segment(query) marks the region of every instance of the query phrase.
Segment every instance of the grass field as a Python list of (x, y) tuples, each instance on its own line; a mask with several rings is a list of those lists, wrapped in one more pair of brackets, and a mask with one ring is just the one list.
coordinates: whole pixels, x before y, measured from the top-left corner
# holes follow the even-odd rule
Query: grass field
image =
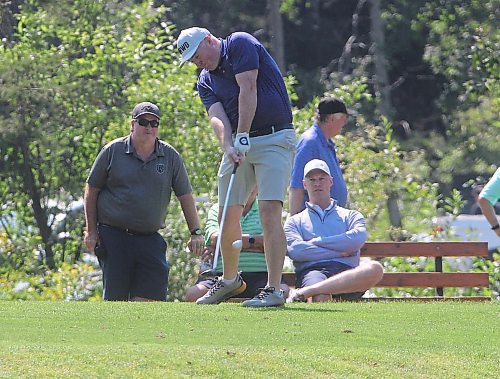
[(233, 303), (210, 306), (182, 303), (42, 302), (18, 302), (2, 301), (0, 305), (0, 378), (48, 378), (171, 378), (185, 377), (202, 378), (267, 378), (271, 377), (312, 378), (497, 378), (500, 366), (500, 302), (474, 303), (443, 302), (427, 303), (403, 302), (330, 303), (324, 304), (292, 304), (280, 309), (261, 310), (247, 309)]

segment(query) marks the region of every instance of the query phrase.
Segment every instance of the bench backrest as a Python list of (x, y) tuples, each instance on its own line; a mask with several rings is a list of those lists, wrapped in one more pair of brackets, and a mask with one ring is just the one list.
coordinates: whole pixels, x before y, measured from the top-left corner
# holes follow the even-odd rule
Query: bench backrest
[(385, 257), (417, 257), (421, 256), (428, 257), (466, 256), (487, 257), (488, 255), (487, 242), (368, 242), (361, 248), (361, 256), (378, 258)]
[[(386, 272), (381, 280), (375, 287), (427, 287), (436, 288), (436, 296), (443, 296), (443, 287), (489, 287), (489, 277), (487, 272), (443, 272), (442, 257), (488, 257), (487, 242), (367, 242), (361, 250), (361, 256), (375, 258), (406, 257), (435, 257), (435, 272)], [(295, 286), (295, 273), (284, 273), (284, 279), (290, 286)]]

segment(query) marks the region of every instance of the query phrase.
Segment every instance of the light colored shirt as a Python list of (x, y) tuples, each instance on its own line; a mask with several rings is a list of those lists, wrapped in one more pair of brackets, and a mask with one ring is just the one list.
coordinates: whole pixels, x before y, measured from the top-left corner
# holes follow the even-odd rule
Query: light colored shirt
[(489, 181), (485, 186), (481, 192), (479, 196), (487, 200), (494, 206), (500, 198), (500, 168), (498, 168)]
[(360, 212), (339, 207), (334, 199), (332, 204), (321, 214), (308, 202), (305, 210), (288, 218), (284, 227), (287, 243), (287, 254), (292, 259), (297, 273), (315, 265), (336, 262), (343, 263), (351, 267), (359, 266), (360, 254), (360, 249), (366, 241), (366, 228), (364, 216)]
[[(268, 272), (264, 253), (244, 251), (241, 251), (238, 266), (238, 270), (244, 272)], [(253, 203), (251, 208), (247, 214), (240, 219), (240, 223), (243, 234), (256, 235), (262, 235), (262, 226), (260, 220), (257, 199)], [(219, 204), (214, 204), (210, 209), (208, 213), (205, 229), (205, 235), (206, 245), (210, 245), (210, 236), (219, 229), (218, 220)], [(222, 272), (222, 259), (219, 259), (215, 271), (218, 272)]]

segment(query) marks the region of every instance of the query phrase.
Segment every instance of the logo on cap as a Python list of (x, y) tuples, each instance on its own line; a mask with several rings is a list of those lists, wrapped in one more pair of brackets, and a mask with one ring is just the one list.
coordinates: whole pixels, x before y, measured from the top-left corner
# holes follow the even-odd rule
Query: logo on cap
[(182, 45), (178, 47), (178, 50), (180, 54), (184, 54), (182, 53), (187, 50), (189, 47), (190, 46), (188, 42), (186, 40)]
[(140, 116), (144, 114), (151, 114), (159, 118), (161, 117), (161, 113), (157, 105), (154, 104), (150, 102), (143, 102), (138, 104), (134, 107), (134, 108), (132, 112), (132, 118), (136, 119)]

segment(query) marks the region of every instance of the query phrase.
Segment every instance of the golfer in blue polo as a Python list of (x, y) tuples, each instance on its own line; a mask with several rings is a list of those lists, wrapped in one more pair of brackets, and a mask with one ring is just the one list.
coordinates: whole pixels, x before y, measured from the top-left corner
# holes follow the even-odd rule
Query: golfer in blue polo
[(259, 209), (263, 230), (268, 276), (267, 286), (254, 298), (243, 302), (243, 306), (256, 307), (267, 307), (284, 305), (285, 300), (279, 288), (286, 249), (286, 242), (281, 220), (282, 209), (288, 185), (295, 146), (295, 134), (292, 122), (291, 105), (281, 73), (276, 63), (261, 43), (249, 33), (236, 32), (223, 39), (215, 37), (206, 29), (197, 26), (181, 31), (177, 41), (182, 65), (189, 61), (201, 69), (197, 83), (199, 95), (207, 111), (209, 120), (224, 153), (218, 174), (220, 205), (225, 203), (234, 165), (238, 166), (233, 186), (227, 204), (226, 214), (221, 233), (221, 249), (223, 260), (223, 274), (209, 292), (197, 300), (197, 304), (216, 304), (244, 291), (246, 285), (238, 273), (239, 250), (231, 243), (241, 239), (241, 228), (239, 222), (246, 199), (254, 186), (258, 186)]

